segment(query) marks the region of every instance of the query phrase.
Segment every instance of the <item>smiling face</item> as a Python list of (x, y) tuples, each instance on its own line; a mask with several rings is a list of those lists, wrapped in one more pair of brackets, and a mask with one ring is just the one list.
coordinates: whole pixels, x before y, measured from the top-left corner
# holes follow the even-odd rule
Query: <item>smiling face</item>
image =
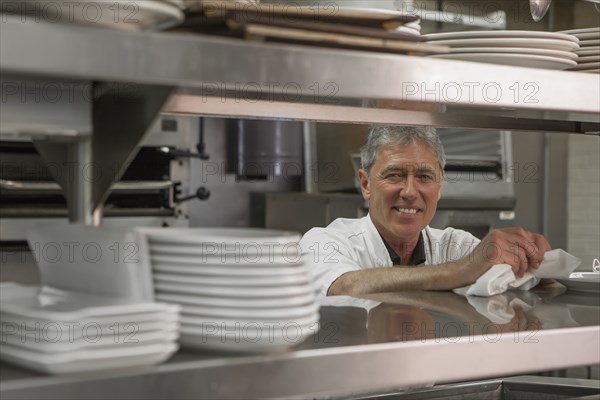
[(434, 152), (425, 144), (421, 142), (416, 142), (407, 146), (389, 145), (380, 146), (376, 154), (375, 161), (371, 168), (370, 176), (363, 170), (358, 171), (363, 197), (369, 202), (369, 214), (376, 228), (386, 241), (392, 245), (400, 245), (417, 241), (419, 233), (427, 226), (434, 216), (441, 193), (442, 172)]

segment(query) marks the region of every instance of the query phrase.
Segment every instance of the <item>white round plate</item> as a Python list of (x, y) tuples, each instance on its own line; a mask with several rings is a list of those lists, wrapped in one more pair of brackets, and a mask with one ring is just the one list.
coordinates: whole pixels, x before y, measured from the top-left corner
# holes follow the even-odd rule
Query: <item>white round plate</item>
[(593, 272), (583, 273), (575, 272), (570, 275), (568, 279), (557, 279), (560, 283), (566, 286), (568, 290), (573, 291), (592, 293), (600, 294), (600, 273)]
[(600, 73), (600, 69), (592, 69), (590, 70), (585, 70), (577, 71), (577, 72), (594, 73)]
[(600, 27), (593, 27), (591, 28), (583, 28), (568, 30), (560, 31), (560, 33), (563, 33), (575, 35), (581, 34), (592, 33), (596, 33), (594, 32), (600, 33)]
[(298, 233), (289, 231), (273, 230), (254, 228), (141, 228), (138, 230), (147, 236), (151, 247), (154, 243), (161, 244), (186, 245), (200, 245), (208, 243), (240, 245), (250, 244), (273, 245), (273, 243), (282, 244), (298, 242), (302, 236)]
[(288, 317), (276, 320), (256, 318), (250, 316), (242, 318), (229, 318), (222, 316), (216, 317), (214, 316), (182, 315), (182, 319), (181, 326), (192, 327), (203, 327), (212, 326), (236, 330), (259, 330), (271, 328), (271, 329), (282, 328), (287, 325), (304, 326), (309, 326), (319, 321), (319, 313), (317, 311), (298, 317)]
[(581, 56), (600, 55), (600, 46), (590, 46), (592, 47), (580, 48), (581, 49), (575, 51), (575, 53), (579, 55), (581, 58)]
[(173, 283), (184, 283), (204, 285), (217, 285), (247, 287), (261, 286), (263, 287), (280, 286), (303, 285), (310, 284), (311, 280), (308, 274), (285, 275), (263, 276), (254, 277), (226, 276), (198, 276), (177, 274), (161, 273), (155, 273), (153, 276), (156, 282)]
[(73, 23), (93, 27), (99, 27), (130, 31), (147, 30), (157, 30), (169, 28), (183, 22), (185, 15), (179, 7), (171, 3), (163, 1), (133, 0), (82, 0), (74, 2), (66, 1), (49, 2), (45, 0), (20, 0), (17, 7), (7, 7), (3, 5), (10, 3), (15, 4), (15, 0), (0, 0), (0, 6), (3, 11), (16, 9), (15, 13), (30, 16), (37, 22), (58, 23), (68, 24)]
[(513, 30), (505, 30), (503, 31), (469, 31), (451, 32), (435, 33), (424, 35), (422, 36), (428, 40), (436, 40), (463, 39), (497, 38), (519, 38), (523, 39), (536, 38), (560, 40), (564, 40), (577, 43), (578, 39), (572, 35), (558, 32), (533, 31)]
[(157, 263), (162, 264), (198, 266), (237, 266), (272, 267), (288, 267), (297, 266), (302, 264), (300, 257), (298, 255), (286, 256), (277, 256), (267, 255), (259, 257), (242, 254), (227, 254), (219, 256), (200, 254), (151, 251), (151, 262), (153, 265)]
[(182, 305), (182, 315), (191, 316), (196, 315), (212, 317), (220, 317), (238, 319), (249, 319), (253, 318), (258, 319), (275, 319), (279, 320), (293, 318), (299, 318), (314, 314), (319, 310), (319, 304), (314, 302), (297, 307), (289, 307), (277, 309), (246, 309), (226, 307), (197, 306), (191, 305)]
[(202, 296), (168, 293), (162, 293), (158, 292), (155, 296), (157, 300), (184, 305), (188, 305), (208, 307), (225, 307), (238, 308), (250, 310), (280, 309), (282, 308), (303, 306), (315, 302), (315, 293), (308, 293), (295, 296), (267, 298), (257, 298), (253, 299), (243, 298), (239, 299), (223, 297)]
[(268, 298), (301, 295), (311, 293), (313, 289), (311, 285), (304, 285), (281, 287), (259, 287), (245, 288), (225, 286), (207, 286), (195, 284), (169, 283), (155, 280), (154, 285), (156, 291), (175, 294), (185, 294), (205, 296), (214, 296), (234, 298)]
[(233, 298), (209, 296), (187, 295), (183, 294), (163, 293), (159, 292), (154, 295), (157, 300), (185, 305), (201, 306), (208, 307), (226, 307), (244, 309), (250, 311), (259, 309), (263, 310), (268, 309), (285, 309), (291, 307), (305, 306), (314, 302), (316, 297), (314, 293), (307, 293), (299, 295), (285, 297), (265, 298)]
[(579, 42), (580, 46), (580, 48), (584, 48), (591, 47), (600, 46), (600, 39), (596, 40), (584, 40)]
[(467, 53), (502, 53), (525, 54), (555, 57), (563, 58), (573, 60), (578, 60), (578, 55), (570, 51), (565, 51), (545, 49), (524, 48), (514, 47), (459, 47), (450, 49), (450, 54)]
[(228, 330), (223, 331), (212, 326), (207, 328), (186, 326), (181, 328), (181, 336), (179, 341), (183, 347), (201, 349), (227, 351), (245, 353), (269, 353), (282, 351), (301, 343), (314, 334), (319, 330), (319, 324), (315, 323), (309, 326), (301, 327), (295, 325), (291, 325), (281, 329), (250, 330), (244, 331), (232, 332)]
[(593, 32), (591, 33), (587, 33), (575, 34), (571, 34), (574, 36), (578, 38), (580, 42), (586, 40), (596, 40), (600, 39), (600, 32)]
[(595, 62), (599, 62), (600, 60), (600, 55), (595, 55), (591, 56), (587, 56), (579, 57), (578, 61), (577, 59), (579, 65), (582, 64), (590, 63)]
[(518, 38), (482, 38), (480, 39), (464, 39), (438, 40), (428, 41), (427, 43), (438, 45), (446, 45), (452, 47), (514, 47), (537, 48), (549, 49), (567, 51), (572, 51), (578, 49), (579, 45), (575, 42), (564, 40), (547, 39), (537, 38), (528, 39)]
[(561, 70), (576, 66), (578, 62), (561, 58), (521, 54), (506, 54), (484, 53), (474, 53), (472, 54), (451, 54), (433, 55), (429, 57), (435, 58), (450, 59), (457, 60), (496, 64), (515, 66), (526, 67)]
[(575, 67), (569, 69), (575, 71), (590, 70), (594, 70), (600, 68), (600, 62), (590, 62), (592, 63), (587, 63), (578, 65)]
[(306, 268), (302, 266), (285, 267), (283, 266), (277, 267), (269, 266), (263, 267), (251, 265), (252, 266), (236, 266), (232, 267), (220, 265), (189, 265), (183, 264), (161, 263), (155, 262), (152, 266), (154, 273), (159, 273), (180, 274), (198, 276), (202, 277), (207, 276), (213, 276), (240, 279), (244, 279), (248, 277), (256, 278), (260, 278), (276, 276), (293, 276), (298, 275), (305, 276), (307, 272)]

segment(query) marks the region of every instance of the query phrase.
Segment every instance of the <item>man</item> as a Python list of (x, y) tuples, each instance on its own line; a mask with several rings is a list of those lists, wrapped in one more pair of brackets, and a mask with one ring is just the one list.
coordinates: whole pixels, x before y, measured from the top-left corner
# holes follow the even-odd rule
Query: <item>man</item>
[(441, 192), (445, 155), (439, 138), (433, 128), (412, 127), (376, 126), (370, 129), (367, 142), (361, 150), (362, 168), (359, 172), (361, 191), (369, 206), (369, 215), (360, 219), (337, 219), (325, 228), (315, 228), (306, 233), (300, 243), (304, 260), (309, 266), (322, 295), (350, 295), (411, 290), (449, 290), (471, 284), (494, 264), (511, 264), (514, 273), (520, 277), (530, 268), (538, 268), (546, 251), (550, 250), (550, 246), (544, 237), (518, 228), (494, 229), (481, 241), (467, 232), (451, 228), (440, 230), (427, 227), (434, 215)]

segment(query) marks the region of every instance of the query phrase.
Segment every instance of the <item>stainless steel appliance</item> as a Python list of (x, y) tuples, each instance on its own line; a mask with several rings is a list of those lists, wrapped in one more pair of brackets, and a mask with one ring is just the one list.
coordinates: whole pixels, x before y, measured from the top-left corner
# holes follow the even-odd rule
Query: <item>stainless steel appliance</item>
[[(190, 173), (189, 150), (197, 138), (198, 118), (162, 116), (158, 118), (146, 136), (135, 157), (120, 180), (113, 185), (109, 196), (103, 207), (104, 224), (115, 226), (154, 226), (187, 224), (188, 203), (180, 200), (190, 191)], [(53, 177), (52, 169), (65, 171), (62, 166), (47, 163), (38, 152), (30, 140), (11, 138), (0, 142), (0, 240), (3, 244), (25, 240), (26, 231), (40, 222), (53, 221), (57, 224), (68, 224), (67, 202), (60, 186)], [(112, 173), (105, 170), (95, 170), (91, 163), (84, 179), (94, 179), (100, 173)], [(73, 175), (78, 170), (73, 167)]]

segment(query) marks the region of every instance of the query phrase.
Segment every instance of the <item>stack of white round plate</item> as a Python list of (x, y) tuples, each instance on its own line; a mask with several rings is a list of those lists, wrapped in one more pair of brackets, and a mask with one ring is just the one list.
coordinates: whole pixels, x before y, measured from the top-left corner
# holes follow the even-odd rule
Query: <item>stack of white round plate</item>
[(0, 359), (39, 372), (53, 374), (64, 374), (149, 366), (165, 361), (178, 349), (179, 325), (179, 306), (161, 303), (134, 303), (119, 299), (60, 290), (47, 287), (22, 286), (15, 283), (1, 283), (0, 288), (0, 332), (1, 336)]
[(181, 344), (187, 347), (256, 353), (278, 351), (298, 344), (318, 330), (319, 313), (312, 281), (306, 267), (301, 261), (298, 243), (300, 235), (296, 233), (263, 229), (209, 228), (171, 228), (167, 229), (140, 229), (147, 237), (154, 280), (155, 298), (160, 301), (176, 303), (182, 306)]
[(561, 70), (577, 66), (577, 56), (574, 52), (579, 48), (578, 39), (571, 35), (555, 32), (525, 31), (466, 31), (462, 32), (437, 33), (424, 35), (428, 43), (450, 46), (450, 54), (433, 55), (429, 57), (506, 65)]
[(141, 30), (157, 30), (169, 28), (182, 23), (185, 17), (183, 10), (185, 4), (183, 0), (81, 0), (77, 1), (67, 0), (0, 0), (1, 13), (19, 15), (22, 22), (41, 23), (39, 22), (73, 24), (122, 30), (136, 31)]
[(569, 70), (592, 73), (600, 73), (600, 27), (596, 27), (594, 28), (586, 28), (564, 31), (560, 32), (564, 34), (569, 34), (577, 38), (579, 41), (580, 48), (574, 52), (579, 56), (577, 65)]

